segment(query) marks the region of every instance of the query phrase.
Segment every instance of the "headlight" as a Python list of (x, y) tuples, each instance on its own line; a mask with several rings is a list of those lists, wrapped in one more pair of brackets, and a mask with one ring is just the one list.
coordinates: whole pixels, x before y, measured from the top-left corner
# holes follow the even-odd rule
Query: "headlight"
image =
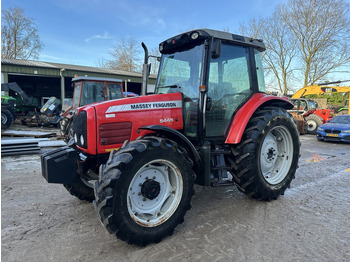
[(318, 131), (323, 131), (324, 129), (320, 127), (318, 127)]
[(83, 147), (85, 140), (84, 142), (84, 138), (83, 135), (80, 135), (80, 142)]
[(343, 130), (345, 131), (341, 131), (344, 133), (350, 133), (350, 130)]
[(78, 143), (78, 140), (76, 132), (74, 135), (74, 139), (75, 143)]

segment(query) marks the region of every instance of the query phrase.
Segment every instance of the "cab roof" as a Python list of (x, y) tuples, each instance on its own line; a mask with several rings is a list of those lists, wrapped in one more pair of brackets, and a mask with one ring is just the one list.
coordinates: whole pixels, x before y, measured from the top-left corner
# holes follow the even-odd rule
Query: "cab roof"
[(260, 51), (265, 51), (266, 49), (265, 44), (264, 46), (263, 40), (234, 34), (227, 32), (210, 29), (195, 29), (197, 30), (192, 30), (178, 35), (170, 38), (160, 43), (160, 47), (163, 46), (167, 46), (177, 40), (182, 39), (188, 38), (191, 39), (192, 34), (198, 33), (198, 39), (208, 39), (212, 37), (214, 38), (223, 40), (229, 42), (235, 43), (239, 45), (247, 46), (251, 46), (258, 49)]
[(80, 77), (74, 77), (72, 80), (72, 82), (85, 80), (86, 81), (93, 81), (110, 82), (123, 82), (123, 80), (119, 79), (110, 78), (94, 77), (82, 76), (78, 76)]

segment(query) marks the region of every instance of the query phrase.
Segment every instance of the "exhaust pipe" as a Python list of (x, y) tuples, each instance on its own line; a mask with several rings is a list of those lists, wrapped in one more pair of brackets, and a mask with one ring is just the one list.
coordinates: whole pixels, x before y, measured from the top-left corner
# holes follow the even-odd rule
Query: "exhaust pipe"
[(141, 44), (143, 48), (145, 53), (144, 60), (142, 75), (142, 81), (141, 96), (143, 96), (147, 94), (147, 83), (150, 72), (151, 64), (148, 64), (148, 60), (149, 56), (148, 54), (148, 50), (145, 44), (142, 41), (142, 44)]

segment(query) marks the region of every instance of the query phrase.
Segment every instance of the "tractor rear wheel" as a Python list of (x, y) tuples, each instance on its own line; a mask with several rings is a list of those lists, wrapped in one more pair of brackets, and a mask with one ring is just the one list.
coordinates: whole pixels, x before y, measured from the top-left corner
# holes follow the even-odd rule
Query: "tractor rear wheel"
[(310, 115), (305, 118), (306, 122), (307, 120), (308, 129), (308, 133), (311, 134), (316, 134), (316, 132), (319, 126), (323, 124), (323, 120), (320, 116), (313, 114)]
[(240, 190), (250, 196), (256, 199), (269, 201), (273, 199), (277, 199), (278, 195), (283, 195), (285, 190), (289, 187), (292, 180), (294, 179), (299, 157), (300, 147), (298, 132), (292, 118), (284, 109), (272, 107), (270, 108), (265, 108), (256, 112), (249, 121), (240, 143), (231, 147), (232, 154), (228, 156), (228, 160), (231, 164), (231, 172), (234, 181)]
[(2, 109), (1, 112), (1, 129), (6, 129), (10, 127), (13, 121), (13, 117), (11, 112), (10, 111), (6, 109)]
[(160, 242), (162, 238), (172, 234), (176, 226), (183, 222), (185, 213), (191, 207), (190, 203), (194, 190), (194, 179), (192, 171), (192, 162), (188, 157), (186, 151), (179, 147), (174, 141), (157, 137), (145, 137), (128, 143), (119, 150), (111, 153), (109, 159), (106, 164), (100, 167), (99, 181), (95, 185), (95, 198), (94, 205), (102, 223), (110, 233), (129, 243), (144, 246), (153, 242)]

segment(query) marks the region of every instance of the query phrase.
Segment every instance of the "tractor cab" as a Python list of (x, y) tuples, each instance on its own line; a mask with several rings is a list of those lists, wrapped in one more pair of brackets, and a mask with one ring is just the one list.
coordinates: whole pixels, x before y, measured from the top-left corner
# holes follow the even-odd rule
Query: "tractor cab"
[(205, 29), (188, 32), (169, 39), (160, 44), (159, 49), (162, 54), (155, 93), (160, 94), (179, 92), (183, 93), (184, 123), (184, 133), (191, 141), (198, 140), (208, 140), (223, 141), (228, 131), (234, 113), (256, 92), (265, 92), (265, 88), (262, 63), (260, 54), (265, 48), (261, 41), (231, 34), (229, 33)]
[(122, 98), (124, 97), (123, 90), (123, 81), (120, 79), (107, 78), (95, 77), (76, 77), (72, 79), (72, 85), (74, 89), (72, 104), (61, 114), (60, 127), (60, 133), (63, 138), (67, 143), (72, 138), (71, 129), (71, 125), (73, 114), (73, 110), (79, 107), (98, 102)]
[(73, 108), (78, 108), (78, 107), (98, 102), (115, 99), (122, 98), (123, 96), (122, 84), (122, 80), (118, 79), (114, 79), (93, 77), (77, 77), (72, 79), (74, 86), (73, 104)]
[(317, 108), (317, 103), (313, 100), (301, 98), (297, 99), (292, 99), (290, 100), (293, 104), (294, 105), (293, 109), (289, 110), (289, 112), (294, 112), (300, 115), (306, 115), (306, 116), (313, 113)]

